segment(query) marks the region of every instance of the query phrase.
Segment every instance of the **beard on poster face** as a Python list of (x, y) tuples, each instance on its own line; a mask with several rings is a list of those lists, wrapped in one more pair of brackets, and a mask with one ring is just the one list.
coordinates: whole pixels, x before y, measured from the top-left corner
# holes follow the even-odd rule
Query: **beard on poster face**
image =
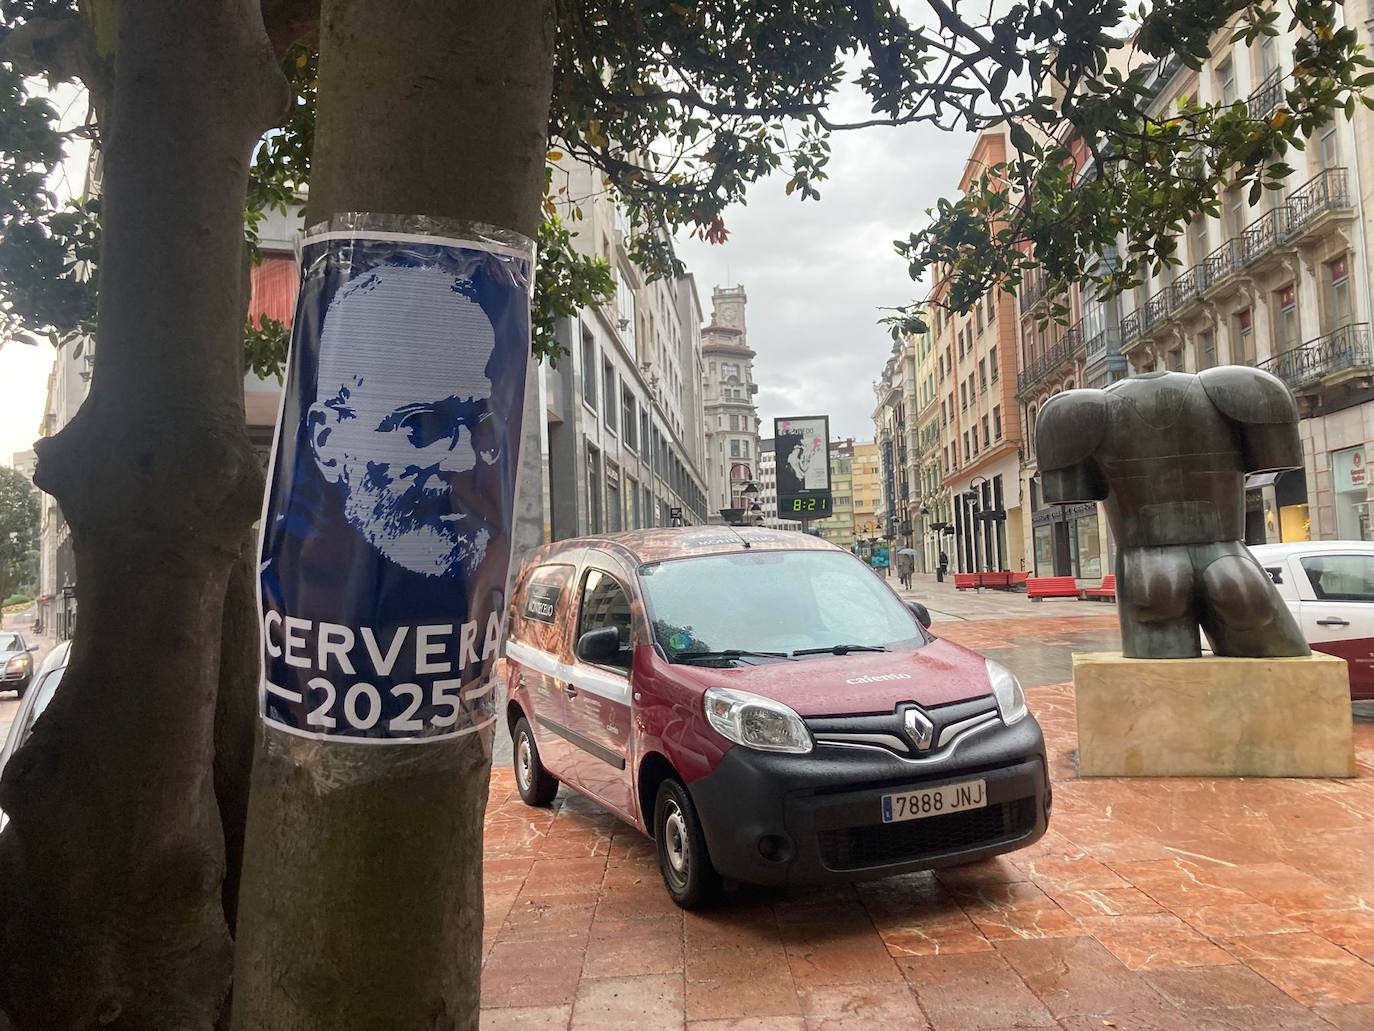
[[(463, 572), (471, 574), (481, 565), (500, 530), (499, 514), (495, 509), (496, 483), (484, 485), (476, 469), (462, 473), (406, 466), (397, 476), (390, 463), (350, 461), (342, 482), (345, 518), (387, 559), (408, 570), (428, 576), (451, 577)], [(484, 500), (492, 503), (491, 512), (481, 511)]]

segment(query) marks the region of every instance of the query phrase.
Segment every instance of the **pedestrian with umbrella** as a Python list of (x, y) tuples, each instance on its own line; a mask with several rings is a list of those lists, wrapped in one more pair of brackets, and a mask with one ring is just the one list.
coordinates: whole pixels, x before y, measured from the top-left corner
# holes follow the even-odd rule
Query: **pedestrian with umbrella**
[(900, 582), (905, 590), (912, 590), (912, 578), (914, 574), (914, 562), (915, 550), (910, 548), (902, 548), (897, 551), (897, 569)]

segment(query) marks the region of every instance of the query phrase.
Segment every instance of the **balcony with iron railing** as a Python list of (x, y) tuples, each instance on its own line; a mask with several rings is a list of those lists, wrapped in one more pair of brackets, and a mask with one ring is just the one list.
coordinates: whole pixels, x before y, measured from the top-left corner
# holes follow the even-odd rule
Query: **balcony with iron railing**
[(1176, 312), (1193, 301), (1200, 298), (1203, 266), (1199, 263), (1177, 277), (1169, 288), (1170, 312)]
[(1120, 356), (1121, 332), (1119, 327), (1113, 326), (1100, 331), (1085, 341), (1084, 346), (1084, 358), (1089, 367), (1114, 356)]
[(1374, 353), (1371, 353), (1370, 328), (1369, 323), (1356, 323), (1341, 327), (1312, 341), (1273, 357), (1259, 366), (1282, 380), (1293, 390), (1310, 390), (1318, 387), (1330, 378), (1346, 372), (1374, 375)]
[(1290, 244), (1325, 212), (1348, 208), (1345, 169), (1337, 168), (1321, 173), (1298, 190), (1289, 203), (1273, 207), (1247, 226), (1238, 236), (1228, 240), (1210, 253), (1200, 262), (1178, 276), (1173, 283), (1152, 295), (1144, 305), (1121, 320), (1121, 346), (1129, 350), (1140, 339), (1233, 276), (1275, 254), (1282, 245)]
[(1142, 333), (1148, 332), (1165, 319), (1171, 310), (1169, 287), (1164, 287), (1148, 299), (1144, 307), (1141, 328)]
[(1352, 206), (1347, 187), (1347, 171), (1343, 166), (1324, 170), (1297, 190), (1288, 201), (1290, 236), (1308, 232), (1326, 212), (1349, 210)]
[(1266, 119), (1284, 102), (1283, 75), (1281, 69), (1276, 68), (1267, 75), (1247, 99), (1247, 107), (1250, 118), (1258, 120)]
[(1241, 269), (1244, 263), (1240, 238), (1231, 238), (1210, 253), (1202, 262), (1202, 289), (1206, 291), (1232, 274)]
[(1279, 205), (1266, 212), (1247, 227), (1241, 235), (1241, 255), (1243, 263), (1247, 265), (1251, 264), (1272, 251), (1277, 245), (1284, 242), (1288, 239), (1290, 228), (1290, 215), (1288, 205)]
[(1122, 317), (1119, 328), (1120, 342), (1123, 347), (1135, 341), (1140, 335), (1141, 330), (1140, 319), (1141, 312), (1137, 310)]
[(1038, 276), (1023, 283), (1020, 290), (1020, 306), (1023, 312), (1027, 312), (1036, 306), (1045, 296), (1049, 288), (1049, 281), (1046, 277)]
[(1029, 366), (1018, 374), (1018, 394), (1024, 395), (1033, 389), (1041, 382), (1055, 373), (1071, 367), (1074, 361), (1084, 355), (1084, 344), (1081, 321), (1068, 330), (1043, 354), (1031, 362)]

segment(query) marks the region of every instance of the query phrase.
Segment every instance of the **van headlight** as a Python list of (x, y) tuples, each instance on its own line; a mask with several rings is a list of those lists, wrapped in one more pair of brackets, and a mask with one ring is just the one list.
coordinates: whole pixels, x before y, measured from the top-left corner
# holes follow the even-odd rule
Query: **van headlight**
[(711, 688), (706, 691), (704, 700), (705, 714), (712, 727), (726, 739), (749, 748), (767, 751), (803, 754), (813, 751), (813, 742), (801, 718), (789, 707), (773, 700), (744, 692), (720, 688)]
[(985, 660), (987, 671), (1000, 715), (1005, 725), (1011, 726), (1023, 719), (1029, 713), (1024, 692), (1016, 677), (1005, 667), (991, 659)]

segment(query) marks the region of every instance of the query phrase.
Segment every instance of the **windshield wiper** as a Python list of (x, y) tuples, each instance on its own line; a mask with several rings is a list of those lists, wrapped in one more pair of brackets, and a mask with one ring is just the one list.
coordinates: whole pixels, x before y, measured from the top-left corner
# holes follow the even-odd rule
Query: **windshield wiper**
[(777, 651), (762, 651), (746, 649), (726, 649), (715, 651), (696, 651), (679, 653), (674, 657), (677, 661), (701, 659), (730, 659), (744, 657), (761, 657), (787, 659), (793, 658), (788, 653)]
[(841, 656), (853, 652), (885, 652), (889, 650), (886, 646), (881, 646), (857, 644), (837, 644), (832, 646), (802, 649), (795, 650), (791, 653), (794, 657), (798, 656), (830, 653)]

